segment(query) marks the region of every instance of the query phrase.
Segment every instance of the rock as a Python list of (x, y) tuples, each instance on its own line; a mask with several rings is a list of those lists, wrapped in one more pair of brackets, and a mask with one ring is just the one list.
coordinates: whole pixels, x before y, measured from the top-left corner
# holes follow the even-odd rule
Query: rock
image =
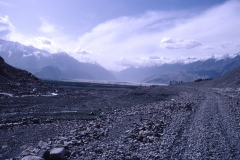
[(65, 150), (65, 155), (66, 157), (70, 157), (71, 153), (72, 152), (66, 151)]
[(37, 118), (35, 118), (32, 120), (33, 124), (39, 124), (40, 122), (41, 121)]
[(34, 148), (32, 152), (33, 153), (37, 153), (41, 150), (38, 148)]
[(99, 147), (98, 146), (95, 150), (95, 153), (99, 153), (99, 154), (103, 153), (103, 150)]
[(46, 150), (47, 151), (43, 151), (43, 150), (39, 152), (38, 155), (40, 157), (44, 158), (45, 159), (49, 159), (50, 151)]
[(92, 116), (96, 114), (92, 112), (90, 112), (89, 115), (93, 115)]
[(78, 140), (73, 140), (70, 142), (74, 145), (76, 145), (78, 142)]
[(63, 148), (55, 148), (51, 150), (50, 153), (50, 159), (63, 159), (65, 153), (65, 149)]
[(20, 160), (45, 160), (43, 158), (36, 156), (27, 156), (25, 157), (24, 157)]
[(31, 154), (33, 152), (34, 148), (32, 146), (23, 151), (20, 155), (23, 156), (27, 156)]
[(8, 147), (7, 145), (3, 145), (2, 148), (3, 149), (9, 148)]
[(47, 147), (48, 143), (41, 141), (38, 143), (38, 147), (42, 149), (48, 148)]
[(140, 135), (135, 138), (139, 141), (142, 141), (144, 137)]
[(76, 152), (72, 152), (71, 155), (71, 157), (76, 157), (77, 153)]

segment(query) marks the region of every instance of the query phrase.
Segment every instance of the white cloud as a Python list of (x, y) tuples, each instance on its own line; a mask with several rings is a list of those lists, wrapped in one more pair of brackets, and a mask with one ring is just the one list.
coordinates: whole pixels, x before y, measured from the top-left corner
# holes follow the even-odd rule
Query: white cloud
[(72, 56), (77, 59), (77, 60), (81, 62), (90, 63), (94, 64), (94, 63), (96, 64), (97, 63), (96, 59), (96, 55), (97, 56), (99, 55), (95, 53), (94, 55), (91, 51), (89, 51), (84, 49), (80, 47), (76, 48), (73, 52), (69, 52), (71, 56)]
[(26, 43), (29, 45), (31, 45), (37, 48), (48, 51), (48, 52), (53, 53), (62, 52), (63, 50), (56, 44), (50, 39), (45, 37), (38, 37), (31, 39)]
[(72, 37), (69, 37), (63, 33), (59, 32), (58, 30), (54, 30), (54, 33), (48, 34), (50, 33), (42, 33), (41, 36), (35, 35), (25, 35), (19, 32), (13, 25), (10, 21), (8, 17), (9, 16), (1, 17), (0, 15), (0, 38), (2, 39), (14, 41), (18, 42), (24, 45), (30, 45), (40, 49), (45, 50), (51, 53), (64, 52), (65, 52), (69, 53), (73, 51), (73, 48), (76, 48), (76, 41), (72, 40)]
[(52, 43), (49, 39), (45, 38), (41, 38), (40, 36), (39, 40), (40, 40), (42, 44), (47, 45), (51, 45)]
[(150, 56), (149, 59), (161, 59), (161, 57), (157, 56)]
[(169, 49), (191, 49), (202, 45), (202, 44), (196, 41), (197, 40), (189, 39), (185, 40), (181, 39), (173, 39), (169, 37), (166, 37), (162, 38), (162, 39), (160, 43), (160, 48)]
[[(115, 63), (117, 61), (122, 57), (127, 56), (132, 56), (136, 55), (143, 56), (149, 53), (154, 53), (158, 52), (159, 46), (160, 37), (156, 34), (158, 30), (162, 30), (169, 28), (170, 22), (174, 27), (176, 22), (179, 22), (179, 20), (174, 21), (179, 14), (172, 12), (164, 13), (166, 12), (147, 12), (146, 14), (136, 17), (123, 17), (110, 21), (100, 24), (94, 28), (91, 32), (85, 34), (79, 38), (79, 46), (81, 46), (87, 50), (91, 50), (93, 54), (98, 53), (98, 56), (94, 56), (98, 63), (109, 69), (114, 69), (118, 68)], [(157, 24), (162, 24), (162, 26), (158, 29), (156, 27)], [(163, 22), (168, 20), (168, 23)]]
[(79, 47), (80, 48), (75, 49), (74, 52), (75, 53), (82, 55), (87, 55), (91, 53), (91, 52), (85, 50)]
[(45, 19), (41, 19), (41, 26), (38, 28), (40, 32), (34, 35), (26, 36), (20, 33), (15, 29), (7, 16), (3, 17), (0, 16), (0, 38), (13, 40), (28, 45), (32, 45), (35, 47), (48, 50), (52, 53), (59, 51), (66, 51), (80, 61), (87, 62), (92, 62), (96, 61), (104, 67), (111, 70), (124, 68), (124, 66), (145, 66), (173, 62), (168, 59), (177, 60), (186, 57), (205, 57), (213, 54), (238, 53), (240, 50), (240, 29), (240, 23), (239, 19), (240, 15), (240, 2), (237, 0), (229, 0), (223, 4), (209, 9), (203, 12), (197, 13), (192, 10), (169, 12), (153, 11), (149, 11), (140, 15), (129, 17), (121, 17), (104, 22), (98, 25), (88, 32), (82, 35), (77, 38), (73, 36), (69, 36), (64, 32), (55, 24), (51, 23)]
[(46, 33), (52, 33), (56, 31), (56, 27), (52, 24), (46, 21), (45, 19), (41, 18), (41, 25), (39, 29), (41, 32)]
[(238, 43), (231, 41), (222, 41), (222, 43), (220, 45), (221, 48), (225, 49), (229, 49), (233, 50), (235, 48), (239, 48), (240, 47), (240, 43), (238, 41)]
[(78, 61), (86, 63), (92, 63), (93, 64), (98, 62), (94, 59), (95, 58), (91, 56), (91, 54), (86, 51), (88, 54), (84, 54), (77, 52), (78, 53), (74, 52), (70, 52), (69, 54), (78, 60)]
[(164, 57), (154, 56), (150, 56), (148, 57), (121, 57), (119, 61), (116, 62), (118, 65), (130, 67), (142, 67), (146, 66), (161, 65), (165, 63), (170, 63), (174, 61), (172, 60)]
[(10, 21), (8, 16), (1, 17), (0, 15), (0, 38), (3, 39), (9, 39), (10, 34), (13, 32), (14, 28), (14, 27)]
[(216, 48), (210, 46), (206, 45), (207, 46), (202, 46), (202, 49), (205, 50), (212, 50)]
[[(109, 69), (113, 69), (119, 65), (124, 65), (144, 63), (143, 60), (136, 59), (136, 57), (150, 57), (147, 55), (156, 55), (160, 57), (164, 57), (175, 60), (190, 56), (203, 57), (215, 54), (236, 53), (240, 50), (238, 46), (240, 43), (239, 35), (240, 37), (240, 23), (239, 19), (240, 15), (240, 2), (236, 0), (230, 0), (232, 1), (227, 1), (223, 4), (209, 9), (201, 13), (191, 14), (195, 11), (159, 12), (150, 12), (134, 17), (122, 17), (105, 22), (100, 24), (87, 33), (79, 37), (79, 46), (82, 46), (85, 50), (90, 50), (94, 53), (99, 53), (100, 56), (95, 57), (100, 64)], [(224, 40), (236, 45), (231, 46), (227, 45), (223, 46)], [(120, 57), (133, 57), (129, 59), (123, 58)]]

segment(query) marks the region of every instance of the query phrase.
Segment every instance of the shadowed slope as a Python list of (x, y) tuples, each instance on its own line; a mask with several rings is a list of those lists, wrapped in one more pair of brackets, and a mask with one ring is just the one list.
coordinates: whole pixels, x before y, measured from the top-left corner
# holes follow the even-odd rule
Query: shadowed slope
[(26, 71), (13, 67), (4, 62), (4, 60), (0, 55), (0, 92), (9, 93), (19, 94), (23, 93), (26, 94), (41, 93), (51, 91), (55, 90), (54, 89), (54, 88), (46, 84), (36, 77), (30, 73)]

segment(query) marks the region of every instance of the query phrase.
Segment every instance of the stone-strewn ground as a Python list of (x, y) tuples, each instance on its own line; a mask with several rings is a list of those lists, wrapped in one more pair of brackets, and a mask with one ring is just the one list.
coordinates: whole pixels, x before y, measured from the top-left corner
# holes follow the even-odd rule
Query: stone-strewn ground
[(156, 86), (127, 88), (102, 88), (66, 87), (62, 88), (57, 88), (60, 92), (56, 95), (49, 96), (25, 97), (13, 97), (6, 95), (2, 95), (0, 103), (1, 107), (0, 132), (0, 155), (2, 159), (14, 157), (18, 159), (31, 155), (42, 157), (49, 160), (54, 154), (51, 150), (55, 148), (59, 148), (64, 159), (240, 159), (240, 145), (239, 141), (240, 131), (240, 125), (239, 92), (235, 89), (202, 89), (173, 86), (166, 87), (162, 86)]

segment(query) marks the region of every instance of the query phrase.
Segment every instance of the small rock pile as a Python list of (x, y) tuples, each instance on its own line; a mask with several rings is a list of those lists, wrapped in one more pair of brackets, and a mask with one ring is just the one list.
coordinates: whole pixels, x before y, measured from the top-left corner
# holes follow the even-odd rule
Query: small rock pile
[[(80, 148), (82, 148), (87, 145), (93, 141), (98, 140), (103, 136), (107, 136), (108, 130), (107, 126), (103, 126), (102, 127), (101, 122), (93, 121), (92, 122), (79, 125), (74, 129), (67, 133), (61, 134), (53, 138), (49, 138), (46, 142), (42, 141), (39, 142), (37, 147), (30, 147), (21, 153), (19, 157), (34, 156), (38, 156), (47, 159), (61, 159), (65, 157), (75, 157), (79, 155), (80, 154), (84, 154), (84, 151), (80, 151)], [(56, 158), (57, 151), (59, 151), (58, 154), (58, 158)]]

